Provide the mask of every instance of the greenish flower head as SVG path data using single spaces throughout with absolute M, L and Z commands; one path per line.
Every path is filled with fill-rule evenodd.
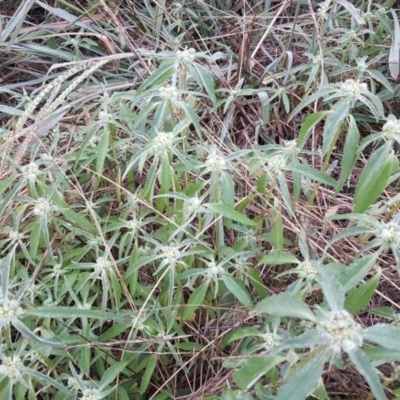
M 352 315 L 345 310 L 340 310 L 338 311 L 332 311 L 327 314 L 325 320 L 320 323 L 320 330 L 323 341 L 326 344 L 336 353 L 338 353 L 342 350 L 346 352 L 351 352 L 362 346 L 363 340 L 361 327 L 354 321 Z
M 341 86 L 342 90 L 343 90 L 350 95 L 356 96 L 367 91 L 368 91 L 368 87 L 366 83 L 361 83 L 355 80 L 351 79 L 347 79 L 346 81 L 341 84 Z
M 160 87 L 159 92 L 160 97 L 164 100 L 166 101 L 177 100 L 179 99 L 179 93 L 176 87 L 166 86 L 162 86 L 164 87 Z
M 5 376 L 9 378 L 10 380 L 14 381 L 21 377 L 21 370 L 23 366 L 23 364 L 19 357 L 14 356 L 12 357 L 4 357 L 0 366 L 0 376 Z
M 270 333 L 265 333 L 263 336 L 265 350 L 271 350 L 279 346 L 280 343 L 282 339 L 280 336 L 274 333 L 272 333 L 268 332 Z
M 101 400 L 103 397 L 100 392 L 96 389 L 84 389 L 82 395 L 81 400 Z
M 396 141 L 400 143 L 400 120 L 397 119 L 393 116 L 389 116 L 388 120 L 384 125 L 382 129 L 382 132 L 387 139 L 388 140 L 392 142 Z
M 179 50 L 178 50 L 176 54 L 178 63 L 187 64 L 191 64 L 194 60 L 196 52 L 193 48 L 187 49 L 186 47 L 183 51 Z
M 6 327 L 10 324 L 9 323 L 19 319 L 23 314 L 23 310 L 20 306 L 18 302 L 14 300 L 2 299 L 0 301 L 0 326 Z
M 397 246 L 395 247 L 400 246 L 400 226 L 394 222 L 391 221 L 382 225 L 382 227 L 377 231 L 376 236 L 381 239 L 387 244 Z
M 302 279 L 308 278 L 309 279 L 315 279 L 317 275 L 317 271 L 315 267 L 313 266 L 311 262 L 307 261 L 303 261 L 305 262 L 300 263 L 297 268 L 299 277 Z
M 33 162 L 21 168 L 22 174 L 25 180 L 30 181 L 28 182 L 33 183 L 35 182 L 37 178 L 41 173 L 37 164 Z

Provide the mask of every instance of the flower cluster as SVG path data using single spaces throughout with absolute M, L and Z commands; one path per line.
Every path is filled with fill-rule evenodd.
M 338 353 L 342 350 L 349 352 L 353 351 L 362 346 L 363 340 L 361 327 L 354 321 L 350 313 L 345 310 L 341 310 L 337 311 L 332 311 L 327 314 L 325 319 L 320 324 L 320 330 L 322 339 L 327 345 L 331 347 L 334 352 Z

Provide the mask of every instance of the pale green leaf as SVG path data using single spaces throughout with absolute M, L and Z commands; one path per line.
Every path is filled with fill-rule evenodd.
M 392 42 L 390 47 L 389 56 L 389 68 L 391 75 L 393 79 L 397 79 L 399 74 L 400 50 L 399 45 L 400 47 L 400 27 L 397 15 L 394 9 L 391 7 L 391 12 L 393 17 L 394 31 L 393 29 Z
M 376 400 L 386 400 L 387 398 L 385 394 L 376 371 L 371 365 L 367 357 L 360 349 L 353 352 L 349 352 L 348 355 L 351 361 L 354 365 L 360 374 L 365 378 L 368 383 L 371 390 Z
M 287 293 L 281 293 L 264 299 L 256 305 L 252 311 L 252 313 L 265 313 L 276 316 L 283 317 L 290 317 L 315 321 L 316 319 L 314 314 L 305 303 L 298 298 L 294 296 Z
M 306 399 L 314 390 L 323 372 L 323 368 L 326 361 L 325 353 L 320 353 L 318 356 L 311 359 L 306 363 L 307 364 L 291 376 L 289 376 L 283 385 L 279 390 L 275 400 L 295 400 Z
M 341 171 L 339 180 L 338 180 L 335 192 L 335 195 L 341 191 L 343 187 L 353 170 L 353 168 L 357 159 L 357 153 L 360 136 L 357 125 L 352 115 L 348 115 L 349 123 L 345 143 L 343 149 L 343 155 L 341 163 Z
M 297 264 L 300 262 L 295 256 L 290 253 L 281 251 L 276 251 L 272 252 L 268 253 L 270 254 L 265 255 L 259 260 L 258 265 L 269 265 L 271 266 L 289 264 Z
M 382 193 L 386 186 L 389 178 L 392 171 L 392 167 L 389 156 L 391 151 L 391 146 L 388 144 L 381 147 L 373 153 L 362 172 L 354 196 L 354 205 L 355 203 L 354 212 L 357 213 L 363 213 L 369 206 L 373 204 Z
M 365 283 L 349 292 L 346 298 L 344 308 L 348 311 L 353 315 L 355 315 L 366 308 L 374 295 L 380 280 L 380 271 L 372 278 Z
M 350 107 L 349 103 L 344 101 L 335 106 L 326 119 L 323 134 L 323 143 L 322 152 L 325 156 L 332 148 L 334 146 L 337 139 L 337 133 L 340 128 L 342 123 L 346 118 Z
M 186 306 L 184 310 L 182 318 L 184 321 L 190 318 L 195 311 L 202 305 L 209 285 L 209 281 L 204 281 L 203 283 L 192 292 L 189 298 Z
M 256 223 L 243 214 L 230 207 L 226 205 L 214 203 L 211 203 L 206 206 L 210 209 L 210 210 L 224 217 L 232 220 L 236 222 L 241 223 L 248 226 L 254 226 L 257 224 Z
M 247 307 L 251 307 L 253 304 L 252 300 L 249 294 L 245 288 L 237 282 L 234 278 L 229 275 L 222 275 L 222 279 L 225 284 L 227 288 L 243 305 Z
M 248 359 L 244 362 L 239 370 L 234 373 L 233 378 L 234 382 L 243 390 L 248 390 L 263 376 L 270 370 L 285 360 L 285 358 L 281 356 L 275 356 L 273 357 L 253 357 Z
M 365 329 L 363 334 L 364 340 L 370 341 L 388 349 L 396 351 L 400 351 L 400 326 L 387 324 L 379 323 Z

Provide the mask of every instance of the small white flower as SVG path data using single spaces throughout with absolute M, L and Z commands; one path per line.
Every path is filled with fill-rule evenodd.
M 159 94 L 162 99 L 167 101 L 176 100 L 179 98 L 179 93 L 176 87 L 166 86 L 160 87 Z
M 11 230 L 8 234 L 10 240 L 14 242 L 19 240 L 23 238 L 23 234 L 18 232 L 18 231 Z
M 320 323 L 320 330 L 323 341 L 337 353 L 343 350 L 346 352 L 351 352 L 362 346 L 363 340 L 361 327 L 354 321 L 352 315 L 345 310 L 341 310 L 339 311 L 332 311 L 327 314 L 325 320 Z
M 140 225 L 139 221 L 135 220 L 130 220 L 125 222 L 125 226 L 126 228 L 135 232 L 139 229 Z
M 4 357 L 0 366 L 0 375 L 6 376 L 11 380 L 16 380 L 21 377 L 21 370 L 23 366 L 22 362 L 18 357 L 14 356 L 12 357 Z
M 366 83 L 361 83 L 355 80 L 351 79 L 348 79 L 344 82 L 342 82 L 341 87 L 344 91 L 352 95 L 358 95 L 367 91 L 368 91 L 368 87 Z
M 157 137 L 152 141 L 152 149 L 154 153 L 160 153 L 172 147 L 173 147 L 174 134 L 171 132 L 163 132 L 163 131 L 158 133 Z
M 97 136 L 93 136 L 89 139 L 88 144 L 89 146 L 93 148 L 97 148 L 97 146 L 99 139 Z
M 331 0 L 327 0 L 319 4 L 319 8 L 318 9 L 317 14 L 319 18 L 325 19 L 327 18 L 326 14 L 328 11 L 331 4 Z
M 286 166 L 287 162 L 286 163 L 286 159 L 284 156 L 277 154 L 275 155 L 273 155 L 268 161 L 268 167 L 273 173 L 277 173 L 283 170 Z
M 187 49 L 186 47 L 185 50 L 182 51 L 178 50 L 176 54 L 177 58 L 177 62 L 180 63 L 187 64 L 191 64 L 194 60 L 196 52 L 193 48 Z
M 216 154 L 209 154 L 205 162 L 205 165 L 213 172 L 217 172 L 222 170 L 225 169 L 227 164 L 225 159 L 222 157 Z
M 216 263 L 214 262 L 210 262 L 207 267 L 207 277 L 209 278 L 213 278 L 217 277 L 225 272 L 225 271 L 220 265 L 216 265 Z
M 190 200 L 188 202 L 187 211 L 189 214 L 198 212 L 201 209 L 202 201 L 197 196 L 190 198 Z
M 272 333 L 266 333 L 263 335 L 264 345 L 266 349 L 266 350 L 270 350 L 274 348 L 278 347 L 282 339 L 281 338 L 279 335 Z
M 388 118 L 388 122 L 386 122 L 382 129 L 382 131 L 386 137 L 389 141 L 395 141 L 400 142 L 400 120 L 396 119 L 393 115 Z
M 357 39 L 357 34 L 354 30 L 350 30 L 346 32 L 346 36 L 351 40 L 353 41 Z
M 53 267 L 53 273 L 56 275 L 58 275 L 62 273 L 62 265 L 60 264 L 55 264 Z
M 112 263 L 105 257 L 99 257 L 96 261 L 95 267 L 95 271 L 98 273 L 102 273 L 107 271 L 107 270 L 111 269 L 112 265 Z
M 14 300 L 2 299 L 0 301 L 0 326 L 8 327 L 9 323 L 19 319 L 23 314 L 23 310 L 20 306 L 18 302 Z
M 400 246 L 400 226 L 394 222 L 389 222 L 382 225 L 381 229 L 377 231 L 376 236 L 381 239 L 390 245 Z
M 317 276 L 317 272 L 316 268 L 312 265 L 312 263 L 308 261 L 303 261 L 305 262 L 300 263 L 296 269 L 297 271 L 298 269 L 298 274 L 301 279 L 307 278 L 309 279 L 313 279 Z
M 37 164 L 33 162 L 21 168 L 21 169 L 24 179 L 32 183 L 34 183 L 39 175 L 41 174 L 38 164 Z
M 103 397 L 100 392 L 96 389 L 85 389 L 84 391 L 83 389 L 81 400 L 101 400 Z
M 56 207 L 54 207 L 52 201 L 48 200 L 44 198 L 38 198 L 36 202 L 34 207 L 33 210 L 34 215 L 40 216 L 41 217 L 49 215 L 51 213 L 56 210 Z
M 162 255 L 169 265 L 174 266 L 178 260 L 181 256 L 181 252 L 180 251 L 177 247 L 170 246 L 166 246 L 163 248 L 163 252 Z
M 314 66 L 315 65 L 320 65 L 322 63 L 322 59 L 320 55 L 316 55 L 312 62 Z

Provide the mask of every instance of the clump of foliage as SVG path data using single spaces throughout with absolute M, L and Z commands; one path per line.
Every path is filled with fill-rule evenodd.
M 207 2 L 153 2 L 89 0 L 85 2 L 29 0 L 18 3 L 5 1 L 0 37 L 2 77 L 0 115 L 1 124 L 0 163 L 0 397 L 20 399 L 254 399 L 328 399 L 342 393 L 345 397 L 387 399 L 400 394 L 399 373 L 400 347 L 399 306 L 400 241 L 399 160 L 400 127 L 398 91 L 400 30 L 395 0 L 384 3 L 340 0 L 315 3 L 300 0 L 236 4 L 219 0 Z M 362 384 L 337 390 L 346 373 Z

